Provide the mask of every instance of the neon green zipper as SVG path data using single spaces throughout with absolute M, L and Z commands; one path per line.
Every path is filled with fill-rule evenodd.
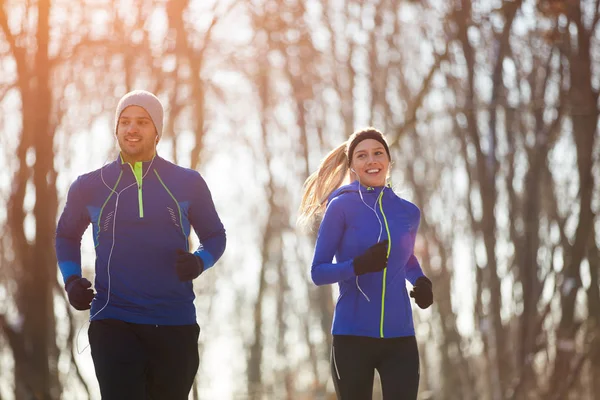
M 131 166 L 131 164 L 129 164 L 131 168 L 137 182 L 138 192 L 139 215 L 140 219 L 144 217 L 143 201 L 142 191 L 143 173 L 143 162 L 135 162 L 135 166 Z
M 387 267 L 383 270 L 382 291 L 381 307 L 380 328 L 380 337 L 383 338 L 384 336 L 384 325 L 385 303 L 386 283 L 387 271 Z M 388 241 L 387 257 L 388 259 L 390 254 L 391 248 L 391 240 L 389 227 L 387 219 L 383 210 L 382 204 L 382 200 L 383 192 L 385 188 L 383 188 L 379 196 L 378 203 L 379 201 L 380 210 L 383 217 L 386 229 Z

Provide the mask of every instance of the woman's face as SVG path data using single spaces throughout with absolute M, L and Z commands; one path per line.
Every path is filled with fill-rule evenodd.
M 363 186 L 384 186 L 388 172 L 390 161 L 384 146 L 378 141 L 374 139 L 364 139 L 355 148 L 351 162 L 351 170 Z

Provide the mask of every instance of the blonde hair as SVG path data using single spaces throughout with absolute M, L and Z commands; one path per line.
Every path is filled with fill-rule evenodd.
M 347 175 L 349 167 L 346 153 L 348 142 L 344 142 L 326 155 L 319 165 L 318 169 L 309 176 L 304 183 L 303 188 L 303 194 L 300 207 L 298 221 L 298 225 L 305 228 L 312 228 L 317 219 L 323 215 L 326 207 L 328 198 L 343 182 Z
M 385 144 L 385 139 L 383 134 L 375 128 L 369 127 L 355 132 L 349 138 L 349 139 L 327 154 L 320 164 L 317 170 L 308 177 L 304 183 L 303 188 L 303 195 L 299 209 L 298 226 L 305 228 L 313 228 L 317 220 L 322 217 L 326 208 L 329 196 L 341 185 L 348 174 L 351 162 L 348 154 L 362 139 L 376 137 Z M 385 146 L 389 157 L 389 152 L 386 142 Z

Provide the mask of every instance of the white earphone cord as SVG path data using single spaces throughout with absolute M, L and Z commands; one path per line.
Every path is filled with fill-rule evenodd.
M 364 200 L 360 186 L 362 185 L 360 179 L 359 175 L 353 170 L 352 170 L 356 175 L 358 179 L 359 185 L 359 195 L 362 201 L 368 208 L 374 212 L 380 226 L 380 229 L 377 241 L 378 244 L 381 238 L 383 227 L 383 225 L 380 218 L 377 213 L 375 208 L 377 204 L 377 198 L 373 207 L 369 206 Z M 359 284 L 359 276 L 357 275 L 355 280 L 356 284 L 357 287 L 362 294 L 366 299 L 366 300 L 370 302 L 370 300 Z M 385 189 L 385 185 L 382 189 L 383 190 Z
M 106 183 L 103 176 L 103 170 L 106 164 L 100 168 L 100 173 L 102 182 L 110 191 L 116 195 L 115 206 L 113 217 L 112 241 L 107 263 L 107 275 L 108 279 L 107 294 L 107 299 L 105 304 L 97 312 L 90 316 L 89 320 L 80 327 L 77 334 L 76 342 L 78 354 L 82 354 L 89 346 L 89 342 L 80 352 L 78 348 L 78 340 L 80 332 L 86 324 L 92 322 L 90 321 L 108 306 L 110 300 L 111 286 L 111 281 L 110 268 L 113 250 L 115 243 L 115 233 L 117 212 L 120 194 L 129 188 L 137 185 L 137 181 L 129 185 L 117 192 Z M 146 171 L 142 177 L 142 182 L 150 170 L 156 155 L 156 142 L 155 140 L 154 151 L 154 155 Z

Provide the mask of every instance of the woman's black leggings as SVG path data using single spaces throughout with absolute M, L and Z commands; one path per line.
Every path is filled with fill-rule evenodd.
M 380 376 L 384 400 L 417 400 L 419 380 L 419 355 L 415 336 L 392 338 L 375 338 L 359 336 L 334 335 L 331 357 L 331 368 L 333 380 L 338 399 L 343 400 L 372 400 L 374 377 L 374 371 L 377 370 Z

